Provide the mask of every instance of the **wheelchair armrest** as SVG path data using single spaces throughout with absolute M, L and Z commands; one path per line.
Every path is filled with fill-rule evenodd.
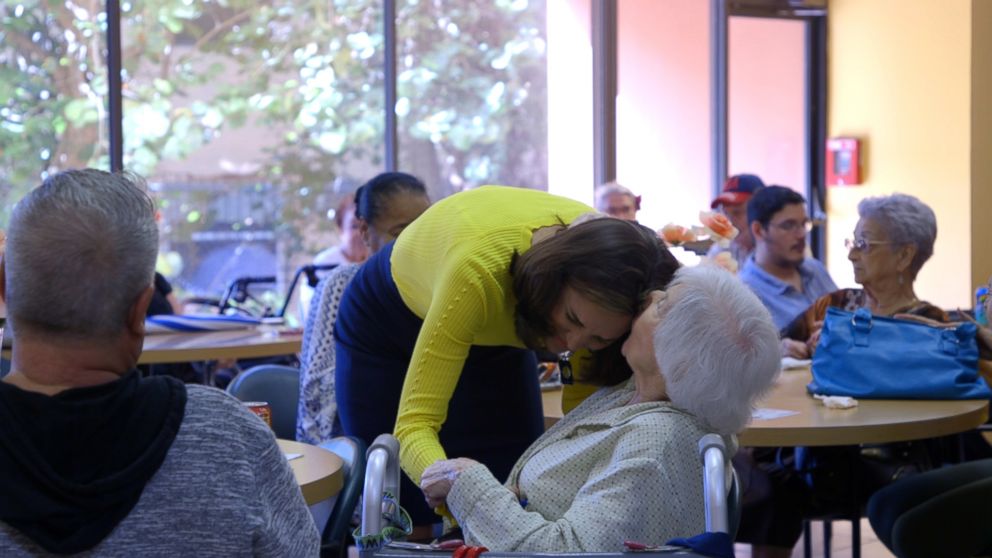
M 383 495 L 388 492 L 399 502 L 400 492 L 399 442 L 390 434 L 380 434 L 368 449 L 366 460 L 366 469 L 362 501 L 361 526 L 361 534 L 365 536 L 379 533 L 383 528 L 383 515 L 382 511 Z
M 699 450 L 704 466 L 704 479 L 703 477 L 706 528 L 707 532 L 718 532 L 729 533 L 729 528 L 727 502 L 728 492 L 726 482 L 726 448 L 722 438 L 716 434 L 707 434 L 699 440 Z

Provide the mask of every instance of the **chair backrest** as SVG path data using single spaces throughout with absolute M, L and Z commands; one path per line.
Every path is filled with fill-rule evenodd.
M 265 364 L 253 367 L 241 373 L 229 384 L 227 391 L 242 401 L 263 401 L 268 403 L 271 408 L 273 430 L 278 438 L 291 440 L 295 439 L 299 394 L 299 369 L 289 366 Z
M 352 518 L 362 491 L 366 466 L 366 446 L 363 441 L 356 437 L 350 436 L 341 436 L 319 444 L 319 446 L 332 452 L 339 456 L 343 462 L 342 470 L 344 475 L 342 489 L 338 494 L 322 535 L 323 547 L 328 548 L 336 547 L 343 550 L 346 546 L 347 537 Z

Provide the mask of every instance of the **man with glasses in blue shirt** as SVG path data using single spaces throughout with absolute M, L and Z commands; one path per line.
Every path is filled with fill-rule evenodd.
M 770 186 L 760 190 L 750 198 L 747 209 L 749 226 L 755 240 L 755 251 L 744 263 L 739 276 L 769 309 L 776 327 L 782 329 L 821 296 L 835 291 L 837 287 L 822 264 L 815 259 L 806 257 L 806 239 L 812 223 L 807 215 L 805 199 L 795 191 L 781 186 Z

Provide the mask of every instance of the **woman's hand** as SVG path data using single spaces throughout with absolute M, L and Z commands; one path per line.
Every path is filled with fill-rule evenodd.
M 424 493 L 426 501 L 432 509 L 444 504 L 450 491 L 461 472 L 478 463 L 474 460 L 466 458 L 455 458 L 457 459 L 440 460 L 436 461 L 425 469 L 421 479 L 420 487 Z
M 804 342 L 787 338 L 783 338 L 780 343 L 781 353 L 782 357 L 789 357 L 801 360 L 808 359 L 811 355 L 810 347 Z
M 629 336 L 621 348 L 621 353 L 626 359 L 631 369 L 642 372 L 659 371 L 654 346 L 654 333 L 663 316 L 663 310 L 666 294 L 662 291 L 652 291 L 641 314 L 635 319 Z
M 817 321 L 813 323 L 811 334 L 805 343 L 808 349 L 809 359 L 813 356 L 820 339 L 823 325 L 823 321 Z

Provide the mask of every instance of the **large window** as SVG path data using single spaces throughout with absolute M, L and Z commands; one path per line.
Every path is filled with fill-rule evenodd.
M 269 304 L 281 302 L 275 294 L 285 292 L 293 270 L 336 241 L 332 216 L 339 199 L 381 168 L 383 137 L 383 66 L 380 0 L 327 2 L 289 0 L 171 1 L 155 0 L 122 5 L 124 85 L 124 166 L 148 177 L 161 207 L 162 229 L 160 269 L 186 294 L 217 294 L 236 276 L 277 276 Z
M 397 103 L 400 168 L 420 175 L 430 187 L 435 198 L 478 185 L 492 183 L 548 189 L 548 126 L 546 8 L 544 0 L 502 0 L 493 2 L 399 2 L 397 17 Z
M 233 278 L 248 275 L 277 276 L 268 302 L 276 306 L 293 270 L 338 241 L 332 218 L 338 202 L 364 180 L 385 169 L 385 92 L 383 10 L 382 0 L 122 0 L 120 7 L 122 89 L 107 90 L 107 13 L 102 2 L 17 0 L 0 5 L 0 219 L 3 227 L 12 204 L 49 172 L 88 166 L 109 169 L 109 145 L 123 145 L 123 167 L 147 178 L 161 214 L 160 268 L 181 295 L 218 296 Z M 422 176 L 435 200 L 465 188 L 490 182 L 545 189 L 549 186 L 549 120 L 557 110 L 548 101 L 548 6 L 545 0 L 447 1 L 396 1 L 397 104 L 399 169 Z M 555 1 L 555 9 L 570 16 L 554 27 L 562 46 L 571 35 L 588 37 L 588 1 Z M 123 135 L 111 142 L 106 106 L 116 94 L 122 97 Z M 557 167 L 574 169 L 578 150 L 569 147 Z M 558 93 L 562 108 L 578 95 L 571 85 Z M 569 113 L 564 123 L 578 139 L 575 118 Z
M 807 101 L 805 88 L 806 72 L 805 31 L 807 22 L 796 20 L 733 16 L 728 18 L 728 174 L 753 173 L 762 177 L 767 184 L 785 185 L 805 194 L 810 180 L 806 175 L 807 163 L 806 141 L 808 136 L 805 117 Z
M 591 0 L 395 0 L 396 106 L 385 106 L 387 48 L 381 0 L 120 0 L 122 90 L 108 91 L 106 57 L 107 16 L 102 0 L 11 0 L 0 7 L 0 227 L 12 203 L 49 171 L 82 166 L 108 167 L 108 144 L 123 150 L 123 166 L 148 178 L 162 215 L 161 269 L 183 295 L 218 296 L 232 278 L 249 275 L 277 276 L 269 303 L 278 304 L 293 270 L 338 241 L 332 218 L 337 202 L 362 182 L 391 165 L 385 156 L 393 136 L 385 115 L 395 107 L 398 168 L 424 178 L 435 200 L 478 184 L 493 183 L 539 188 L 591 202 L 595 137 L 609 135 L 593 126 Z M 711 199 L 709 4 L 695 0 L 622 0 L 618 10 L 617 179 L 644 195 L 643 221 L 652 226 L 689 219 Z M 111 139 L 106 107 L 122 97 L 123 137 Z
M 6 227 L 12 205 L 51 172 L 68 168 L 85 167 L 108 168 L 107 69 L 105 56 L 106 44 L 106 21 L 102 0 L 81 3 L 17 0 L 0 4 L 0 228 Z
M 618 92 L 616 104 L 617 120 L 617 181 L 643 196 L 639 221 L 657 230 L 669 222 L 689 225 L 695 223 L 699 210 L 708 209 L 711 198 L 711 90 L 709 33 L 710 3 L 694 0 L 623 0 L 618 3 Z

